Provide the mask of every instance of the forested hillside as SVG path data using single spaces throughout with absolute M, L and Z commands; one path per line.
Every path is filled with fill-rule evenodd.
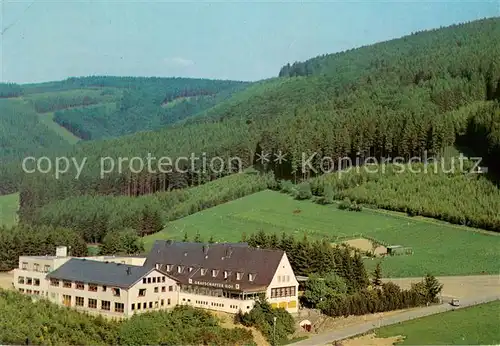
M 0 122 L 0 160 L 2 164 L 0 168 L 0 195 L 18 191 L 21 174 L 20 160 L 27 156 L 57 155 L 61 151 L 67 151 L 70 143 L 60 136 L 66 130 L 83 140 L 90 140 L 116 137 L 141 131 L 158 129 L 192 116 L 225 100 L 235 92 L 246 88 L 250 83 L 243 82 L 180 78 L 106 77 L 82 77 L 56 82 L 20 85 L 14 84 L 0 84 L 0 111 L 2 115 Z
M 178 157 L 205 152 L 208 161 L 215 156 L 226 158 L 239 156 L 244 166 L 254 165 L 256 151 L 283 152 L 288 162 L 279 166 L 273 163 L 261 168 L 273 170 L 278 178 L 308 179 L 317 173 L 310 169 L 302 170 L 303 154 L 318 153 L 312 163 L 317 168 L 323 155 L 335 160 L 348 156 L 401 157 L 408 160 L 411 156 L 437 155 L 445 148 L 463 140 L 467 146 L 476 146 L 487 155 L 494 155 L 498 147 L 497 124 L 500 93 L 500 36 L 500 19 L 493 18 L 412 35 L 403 38 L 337 54 L 316 58 L 297 66 L 317 66 L 303 76 L 281 70 L 282 77 L 258 83 L 190 120 L 153 133 L 142 133 L 113 140 L 84 143 L 68 152 L 68 156 L 87 157 L 86 167 L 79 179 L 75 180 L 75 170 L 57 181 L 49 175 L 31 175 L 26 177 L 21 192 L 21 210 L 26 216 L 37 207 L 55 200 L 83 194 L 138 195 L 193 185 L 218 178 L 235 170 L 234 164 L 226 165 L 220 173 L 197 173 L 191 169 L 186 173 L 131 173 L 126 164 L 121 175 L 116 171 L 101 177 L 99 173 L 100 157 L 147 157 L 149 152 L 154 157 L 168 156 L 173 160 Z M 485 133 L 488 139 L 486 144 L 470 142 Z M 191 168 L 185 160 L 182 168 Z
M 162 100 L 149 90 L 126 89 L 116 104 L 104 104 L 98 107 L 92 107 L 69 109 L 56 112 L 54 120 L 59 124 L 84 140 L 101 139 L 112 137 L 116 137 L 141 131 L 156 130 L 194 115 L 215 105 L 229 98 L 233 93 L 246 87 L 246 83 L 236 83 L 219 86 L 216 81 L 212 87 L 203 90 L 185 91 L 173 96 L 167 96 Z M 221 87 L 221 91 L 216 90 Z
M 50 152 L 58 148 L 63 148 L 67 143 L 64 139 L 49 129 L 39 121 L 38 116 L 29 103 L 19 99 L 0 99 L 0 167 L 8 163 L 14 161 L 18 161 L 27 156 L 40 154 L 44 152 Z M 5 183 L 2 176 L 2 185 Z

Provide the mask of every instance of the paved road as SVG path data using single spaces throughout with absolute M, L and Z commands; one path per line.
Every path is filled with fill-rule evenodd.
M 350 327 L 339 330 L 319 334 L 293 344 L 299 346 L 313 346 L 330 344 L 336 340 L 340 340 L 348 338 L 368 332 L 373 329 L 380 327 L 435 314 L 474 305 L 485 303 L 496 300 L 500 300 L 500 294 L 496 295 L 469 299 L 460 299 L 460 307 L 453 307 L 447 303 L 421 308 L 403 313 L 393 316 L 381 318 L 379 321 L 373 321 Z

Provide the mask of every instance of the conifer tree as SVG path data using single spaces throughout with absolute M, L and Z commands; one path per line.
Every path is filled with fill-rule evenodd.
M 278 249 L 279 244 L 279 240 L 277 235 L 274 232 L 269 238 L 269 247 L 272 249 Z
M 382 275 L 381 267 L 380 262 L 378 262 L 375 269 L 373 273 L 373 278 L 372 283 L 374 287 L 380 287 L 382 283 L 381 279 Z
M 441 293 L 443 286 L 435 277 L 429 274 L 427 274 L 424 279 L 424 285 L 426 292 L 426 297 L 428 302 L 432 303 L 437 301 L 437 296 Z
M 353 258 L 353 273 L 355 278 L 356 284 L 357 289 L 365 289 L 369 284 L 369 279 L 363 262 L 360 254 L 356 253 Z
M 195 237 L 193 241 L 196 243 L 201 243 L 203 242 L 201 238 L 201 236 L 199 232 L 200 231 L 198 231 L 195 236 Z

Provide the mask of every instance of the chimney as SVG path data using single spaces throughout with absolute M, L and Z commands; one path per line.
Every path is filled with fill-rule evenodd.
M 127 274 L 127 275 L 131 275 L 131 268 L 129 267 L 128 266 L 126 270 Z
M 60 246 L 56 247 L 56 257 L 67 257 L 67 247 L 65 246 Z

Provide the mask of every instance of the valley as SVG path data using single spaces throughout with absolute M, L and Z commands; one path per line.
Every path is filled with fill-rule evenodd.
M 0 302 L 6 307 L 0 321 L 10 328 L 0 328 L 0 343 L 23 343 L 27 337 L 35 344 L 246 344 L 331 344 L 335 339 L 345 345 L 497 343 L 500 239 L 500 37 L 500 16 L 417 32 L 395 39 L 281 65 L 270 78 L 250 82 L 206 78 L 97 76 L 72 77 L 59 81 L 26 84 L 0 83 Z M 20 163 L 27 157 L 65 158 L 86 163 L 78 173 L 73 166 L 59 176 L 40 171 L 24 172 Z M 167 171 L 147 168 L 150 157 L 176 163 Z M 129 162 L 122 168 L 103 171 L 102 161 Z M 109 261 L 116 256 L 133 257 L 143 265 Z M 97 318 L 58 306 L 62 304 L 103 316 Z M 312 332 L 298 323 L 307 318 L 315 319 Z M 457 309 L 446 303 L 455 297 L 464 303 Z M 104 276 L 93 276 L 101 271 L 75 268 L 103 268 Z M 177 58 L 186 68 L 197 64 Z

